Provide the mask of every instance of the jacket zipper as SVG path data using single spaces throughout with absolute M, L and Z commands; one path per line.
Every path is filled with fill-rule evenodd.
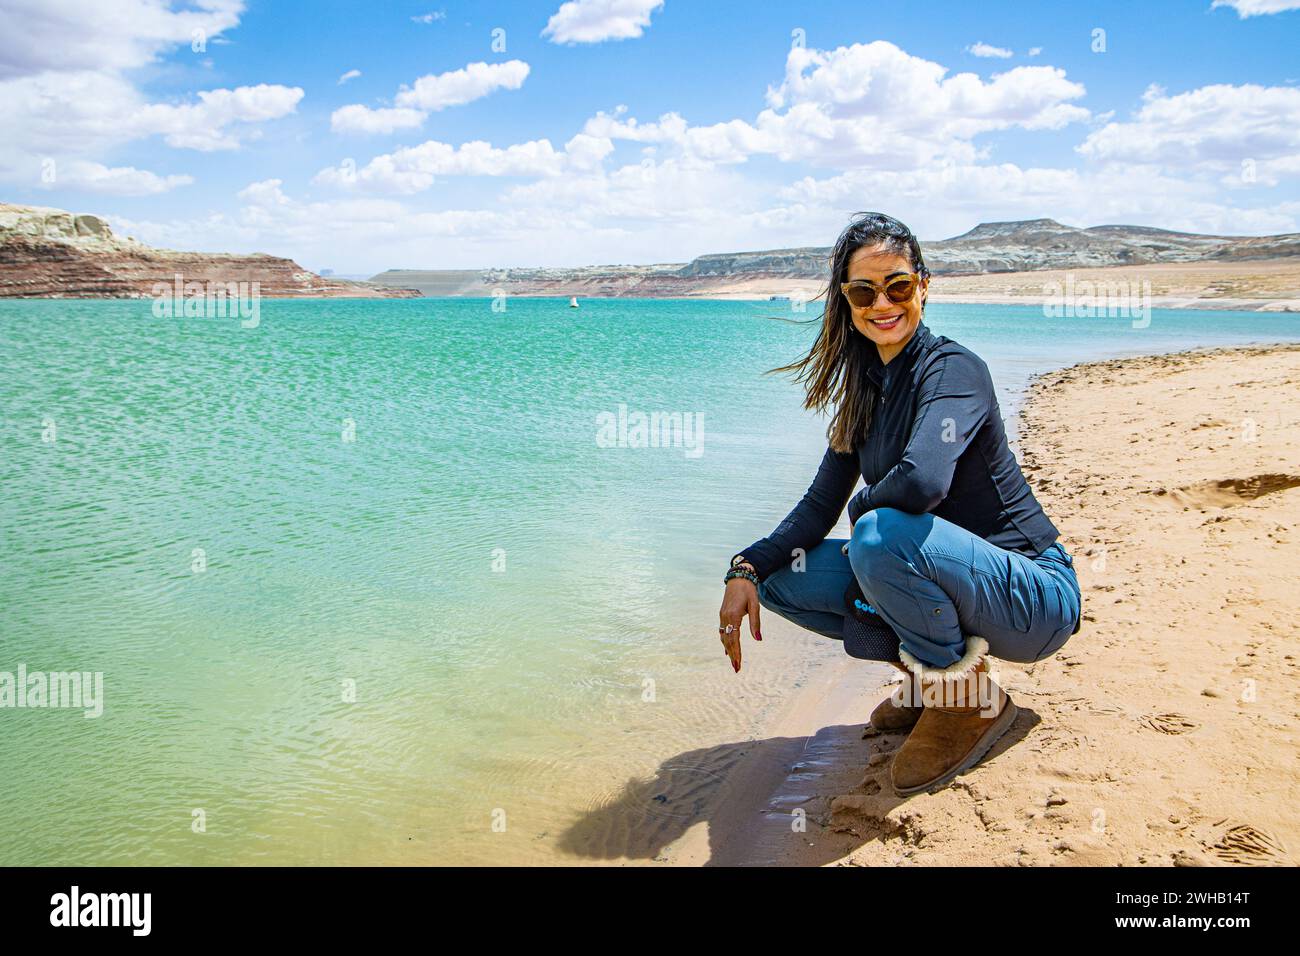
M 881 476 L 881 468 L 879 464 L 880 431 L 877 428 L 873 447 L 872 470 L 877 482 Z M 889 380 L 887 375 L 882 374 L 882 379 L 880 397 L 880 404 L 883 420 L 883 412 L 886 401 L 886 390 Z

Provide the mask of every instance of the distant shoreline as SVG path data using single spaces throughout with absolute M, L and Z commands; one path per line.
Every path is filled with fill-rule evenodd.
M 150 247 L 129 236 L 120 239 L 100 216 L 0 202 L 0 298 L 152 298 L 159 286 L 256 284 L 259 298 L 541 297 L 695 299 L 772 301 L 776 296 L 809 303 L 824 292 L 829 248 L 803 247 L 700 255 L 688 262 L 627 265 L 454 269 L 391 269 L 362 281 L 313 273 L 291 259 L 271 255 L 185 252 Z M 923 255 L 934 276 L 929 293 L 936 302 L 1043 305 L 1053 286 L 1078 306 L 1095 295 L 1109 303 L 1139 295 L 1144 307 L 1300 311 L 1300 233 L 1250 237 L 1191 234 L 1147 227 L 1112 225 L 1078 228 L 1047 219 L 984 223 L 953 239 L 922 242 Z
M 1291 312 L 1300 311 L 1300 257 L 1234 261 L 1204 261 L 933 276 L 929 294 L 932 303 L 1044 306 L 1051 295 L 1069 295 L 1080 305 L 1114 296 L 1149 298 L 1153 308 Z M 655 284 L 649 294 L 639 294 L 635 286 L 611 295 L 608 281 L 597 285 L 561 280 L 541 288 L 535 283 L 505 281 L 491 288 L 476 274 L 466 273 L 451 289 L 426 296 L 438 298 L 490 298 L 501 293 L 508 297 L 594 300 L 617 299 L 710 300 L 766 302 L 784 305 L 783 298 L 813 303 L 824 292 L 825 280 L 774 275 L 747 277 L 701 277 L 690 280 L 690 289 L 676 295 Z M 402 280 L 408 287 L 420 284 L 414 279 Z

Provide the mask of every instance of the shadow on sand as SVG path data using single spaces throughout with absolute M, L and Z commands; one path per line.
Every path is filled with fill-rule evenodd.
M 605 804 L 586 813 L 559 837 L 561 851 L 586 860 L 665 860 L 664 850 L 701 822 L 708 822 L 707 865 L 820 865 L 833 862 L 874 840 L 905 839 L 906 834 L 880 820 L 889 810 L 913 798 L 895 796 L 889 783 L 887 758 L 868 765 L 876 754 L 889 755 L 906 739 L 902 733 L 864 737 L 861 725 L 830 725 L 807 737 L 778 737 L 726 744 L 684 752 L 662 763 L 652 779 L 630 779 L 618 795 Z M 987 766 L 1029 734 L 1041 718 L 1023 705 L 1018 719 L 978 766 Z M 869 805 L 867 812 L 830 812 L 833 798 L 860 794 Z M 802 809 L 807 824 L 802 832 L 795 824 Z

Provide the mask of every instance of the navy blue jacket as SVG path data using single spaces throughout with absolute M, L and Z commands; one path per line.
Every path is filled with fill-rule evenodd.
M 771 534 L 742 551 L 762 580 L 792 560 L 794 549 L 808 550 L 825 539 L 848 503 L 851 523 L 871 509 L 888 507 L 916 514 L 931 512 L 1004 549 L 1035 557 L 1060 536 L 1033 494 L 1010 450 L 988 367 L 978 356 L 946 337 L 933 335 L 922 321 L 901 352 L 885 365 L 874 347 L 869 349 L 869 376 L 879 392 L 865 442 L 853 452 L 838 453 L 828 448 L 813 482 L 801 500 Z M 866 486 L 849 500 L 860 476 Z

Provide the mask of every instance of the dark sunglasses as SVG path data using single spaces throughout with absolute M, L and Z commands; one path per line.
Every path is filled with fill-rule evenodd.
M 895 276 L 888 280 L 882 289 L 870 280 L 856 280 L 841 283 L 841 292 L 853 307 L 861 309 L 871 308 L 876 301 L 878 294 L 882 291 L 893 304 L 901 304 L 911 300 L 920 282 L 920 276 L 914 273 Z

